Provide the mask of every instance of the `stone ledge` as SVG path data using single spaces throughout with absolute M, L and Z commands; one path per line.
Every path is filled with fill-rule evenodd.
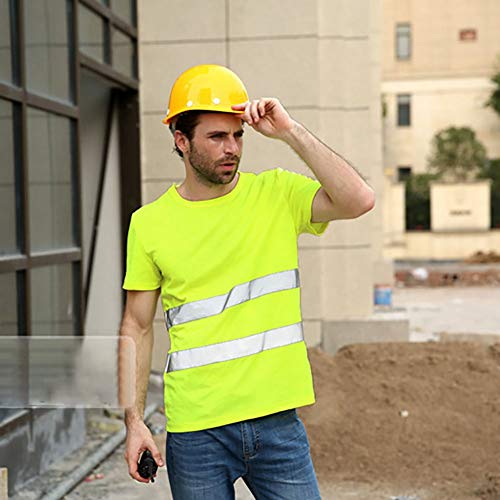
M 343 346 L 351 344 L 381 342 L 408 342 L 410 338 L 409 333 L 409 321 L 406 313 L 400 310 L 388 310 L 386 311 L 379 311 L 366 318 L 356 318 L 327 321 L 323 321 L 322 336 L 322 348 L 327 352 L 333 355 Z

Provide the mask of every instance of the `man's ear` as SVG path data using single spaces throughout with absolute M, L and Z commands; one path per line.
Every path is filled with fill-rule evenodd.
M 174 133 L 174 140 L 177 147 L 181 150 L 183 154 L 187 153 L 189 150 L 189 140 L 181 131 L 177 130 Z

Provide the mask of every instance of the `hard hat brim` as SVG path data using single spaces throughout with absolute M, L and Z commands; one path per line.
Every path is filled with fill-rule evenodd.
M 225 113 L 229 114 L 240 115 L 244 113 L 244 111 L 242 111 L 223 109 L 220 106 L 215 109 L 215 105 L 213 109 L 207 109 L 207 107 L 199 108 L 195 107 L 191 107 L 180 110 L 174 115 L 168 115 L 162 119 L 162 123 L 169 126 L 173 119 L 174 119 L 183 113 L 191 111 L 200 111 L 208 113 L 214 112 L 221 113 Z

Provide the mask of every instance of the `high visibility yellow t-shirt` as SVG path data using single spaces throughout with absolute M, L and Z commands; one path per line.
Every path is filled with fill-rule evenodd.
M 127 270 L 123 288 L 130 290 L 152 290 L 160 288 L 171 344 L 167 366 L 164 377 L 167 430 L 174 432 L 201 430 L 261 416 L 313 403 L 314 397 L 310 368 L 302 335 L 298 273 L 297 237 L 301 233 L 322 234 L 328 223 L 311 223 L 311 205 L 320 184 L 307 177 L 280 169 L 275 169 L 258 174 L 240 172 L 238 182 L 232 191 L 218 198 L 194 202 L 183 199 L 174 185 L 155 201 L 137 210 L 132 217 L 128 235 Z

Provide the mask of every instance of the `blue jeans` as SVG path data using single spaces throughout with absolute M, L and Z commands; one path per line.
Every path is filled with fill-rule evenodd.
M 295 410 L 288 410 L 267 416 L 200 431 L 175 433 L 167 433 L 166 452 L 166 462 L 170 485 L 174 500 L 228 500 L 236 498 L 233 483 L 241 477 L 257 500 L 316 500 L 320 498 L 318 486 L 310 455 L 309 444 L 304 427 Z

